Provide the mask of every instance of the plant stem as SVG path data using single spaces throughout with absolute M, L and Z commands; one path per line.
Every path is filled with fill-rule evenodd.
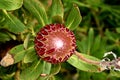
M 20 80 L 20 63 L 18 63 L 17 66 L 18 69 L 15 73 L 15 80 Z
M 85 58 L 82 54 L 76 51 L 75 50 L 75 54 L 79 59 L 84 61 L 90 64 L 96 65 L 100 65 L 101 62 L 100 61 L 96 61 Z
M 108 61 L 110 60 L 106 61 L 104 59 L 100 61 L 96 61 L 85 58 L 82 54 L 76 51 L 75 50 L 75 55 L 81 60 L 85 61 L 87 63 L 95 65 L 100 66 L 100 71 L 107 70 L 105 69 L 110 70 L 115 70 L 120 71 L 120 57 L 114 59 L 110 61 Z

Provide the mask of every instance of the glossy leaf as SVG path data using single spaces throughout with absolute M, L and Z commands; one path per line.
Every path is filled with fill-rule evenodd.
M 24 0 L 24 5 L 27 10 L 31 13 L 32 13 L 32 14 L 38 21 L 41 25 L 41 26 L 45 26 L 48 22 L 47 15 L 44 7 L 40 2 L 33 0 Z
M 26 28 L 26 27 L 21 21 L 11 14 L 8 14 L 4 9 L 4 13 L 7 21 L 6 20 L 7 29 L 12 32 L 14 33 L 18 33 L 23 32 Z
M 10 10 L 14 10 L 20 8 L 22 6 L 23 2 L 23 0 L 0 0 L 0 9 Z
M 60 18 L 59 21 L 60 19 L 62 23 L 64 13 L 63 6 L 61 0 L 52 0 L 52 3 L 49 9 L 48 8 L 49 12 L 48 10 L 49 19 L 51 20 L 55 18 L 55 17 L 59 17 L 57 18 L 61 17 Z M 56 20 L 57 20 L 57 19 L 56 18 Z
M 79 9 L 76 5 L 74 5 L 69 14 L 67 18 L 67 21 L 65 22 L 66 26 L 72 30 L 76 29 L 76 27 L 78 27 L 82 19 Z
M 80 70 L 91 72 L 99 72 L 99 67 L 91 64 L 89 64 L 79 59 L 78 58 L 76 55 L 74 55 L 70 57 L 67 61 L 68 63 Z M 100 61 L 98 59 L 91 56 L 85 55 L 86 54 L 82 55 L 86 58 L 93 60 L 97 60 Z

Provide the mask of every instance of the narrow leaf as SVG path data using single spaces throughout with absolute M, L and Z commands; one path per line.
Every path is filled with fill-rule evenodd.
M 99 69 L 99 67 L 94 65 L 90 64 L 87 63 L 82 61 L 83 60 L 77 59 L 79 58 L 75 55 L 71 56 L 67 61 L 68 63 L 72 65 L 78 69 L 85 71 L 92 72 L 100 72 Z M 84 54 L 85 57 L 92 60 L 99 60 L 95 58 Z
M 88 33 L 88 49 L 87 54 L 90 54 L 90 51 L 93 43 L 94 37 L 94 32 L 92 28 L 91 28 Z
M 7 34 L 3 32 L 0 32 L 0 42 L 5 42 L 11 40 L 10 36 Z
M 23 32 L 26 28 L 26 27 L 21 21 L 11 14 L 8 14 L 4 9 L 4 13 L 6 18 L 6 24 L 7 22 L 6 26 L 7 24 L 7 29 L 12 32 L 14 33 L 18 33 Z
M 50 7 L 48 13 L 50 21 L 51 19 L 55 19 L 53 18 L 57 16 L 58 17 L 59 16 L 60 17 L 59 21 L 60 19 L 62 23 L 64 13 L 63 6 L 61 0 L 52 0 L 52 3 Z M 56 18 L 56 20 L 57 20 L 57 19 Z
M 41 74 L 44 74 L 49 75 L 51 70 L 51 64 L 47 62 L 43 61 L 43 65 Z M 36 80 L 46 80 L 50 77 L 47 76 L 43 77 L 44 76 L 38 76 L 40 77 Z
M 106 30 L 105 34 L 108 38 L 109 39 L 113 41 L 116 41 L 117 37 L 116 38 L 117 34 L 113 33 L 108 30 Z
M 32 62 L 38 58 L 37 56 L 34 48 L 30 48 L 32 49 L 27 50 L 27 54 L 26 52 L 23 62 L 26 63 Z
M 23 2 L 23 0 L 0 0 L 0 9 L 10 10 L 14 10 L 20 8 L 22 6 Z
M 45 26 L 48 22 L 48 21 L 45 9 L 43 5 L 38 1 L 34 0 L 24 0 L 24 5 L 27 10 L 31 13 L 32 13 L 32 14 L 38 21 L 41 25 L 41 26 Z
M 28 47 L 28 43 L 30 38 L 30 34 L 28 34 L 25 39 L 23 44 L 25 49 L 29 48 Z
M 101 36 L 99 35 L 95 38 L 93 46 L 91 50 L 92 50 L 92 53 L 98 51 L 99 48 L 100 50 L 101 40 Z
M 31 66 L 27 68 L 22 71 L 20 76 L 20 80 L 36 80 L 40 75 L 42 71 L 43 63 L 40 62 L 42 61 L 37 60 L 35 61 L 34 62 Z
M 52 66 L 52 70 L 51 68 L 50 76 L 53 76 L 57 74 L 57 72 L 58 74 L 61 68 L 61 65 L 59 64 L 55 64 L 53 65 Z
M 82 19 L 79 9 L 77 6 L 73 6 L 73 7 L 70 12 L 67 19 L 66 23 L 65 23 L 67 27 L 71 29 L 72 30 L 73 30 L 77 27 L 78 27 Z
M 25 52 L 24 48 L 22 44 L 19 45 L 14 47 L 8 52 L 13 55 L 14 61 L 14 63 L 16 63 L 22 60 L 25 54 Z
M 34 47 L 32 46 L 25 50 L 23 44 L 19 44 L 21 45 L 16 46 L 9 51 L 9 53 L 13 55 L 14 60 L 14 64 L 15 63 L 19 62 L 24 59 L 25 55 L 25 54 L 29 54 L 31 51 L 31 54 L 33 50 L 34 51 Z M 36 53 L 32 53 L 34 54 Z

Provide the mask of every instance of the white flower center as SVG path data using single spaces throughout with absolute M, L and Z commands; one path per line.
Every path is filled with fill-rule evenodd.
M 54 41 L 56 42 L 54 42 L 56 47 L 57 49 L 58 47 L 58 49 L 63 47 L 63 41 L 60 39 L 59 38 L 55 38 L 55 40 Z

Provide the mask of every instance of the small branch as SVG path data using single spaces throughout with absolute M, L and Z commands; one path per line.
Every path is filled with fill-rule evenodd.
M 85 61 L 87 63 L 95 65 L 100 66 L 101 71 L 106 70 L 115 70 L 120 71 L 120 57 L 117 58 L 116 56 L 115 59 L 111 60 L 112 61 L 108 60 L 104 60 L 107 58 L 105 58 L 100 61 L 96 61 L 85 58 L 82 54 L 76 51 L 75 50 L 75 55 L 81 60 Z M 111 54 L 111 52 L 108 52 L 107 54 L 108 56 L 108 53 Z M 112 51 L 113 57 L 114 55 Z
M 96 65 L 100 65 L 101 62 L 92 60 L 86 58 L 80 53 L 76 51 L 75 50 L 75 54 L 79 59 L 84 61 L 90 64 Z

